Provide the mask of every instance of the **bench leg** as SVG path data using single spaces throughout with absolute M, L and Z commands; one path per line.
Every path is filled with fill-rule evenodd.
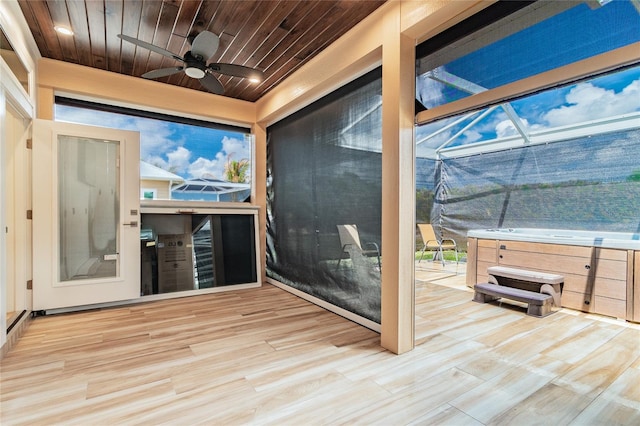
M 476 291 L 474 295 L 473 301 L 481 303 L 485 303 L 497 300 L 499 298 L 489 295 Z
M 553 303 L 556 307 L 560 308 L 561 306 L 561 294 L 559 289 L 552 285 L 548 284 L 543 284 L 540 288 L 540 293 L 548 294 L 552 296 L 553 298 Z
M 531 316 L 538 317 L 544 317 L 552 313 L 550 299 L 541 305 L 528 304 L 527 314 Z

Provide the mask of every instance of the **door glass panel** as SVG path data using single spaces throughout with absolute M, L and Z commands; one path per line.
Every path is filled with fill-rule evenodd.
M 118 168 L 119 154 L 119 142 L 63 135 L 58 135 L 58 148 L 59 174 L 58 180 L 59 196 L 59 231 L 60 235 L 59 268 L 59 281 L 65 281 L 118 276 L 118 228 L 120 205 Z

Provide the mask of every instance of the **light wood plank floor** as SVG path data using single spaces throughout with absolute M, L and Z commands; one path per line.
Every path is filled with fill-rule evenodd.
M 563 310 L 543 319 L 529 317 L 518 307 L 474 303 L 461 275 L 435 271 L 422 271 L 417 282 L 417 349 L 400 357 L 383 350 L 375 333 L 272 286 L 257 289 L 169 300 L 111 309 L 36 318 L 20 340 L 1 362 L 1 425 L 224 424 L 290 425 L 337 424 L 426 425 L 529 424 L 640 424 L 640 326 Z

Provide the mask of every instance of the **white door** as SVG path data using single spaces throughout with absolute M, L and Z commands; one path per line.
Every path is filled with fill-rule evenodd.
M 139 182 L 139 133 L 135 132 L 40 120 L 35 120 L 33 132 L 33 243 L 33 311 L 80 306 L 136 298 L 140 295 Z

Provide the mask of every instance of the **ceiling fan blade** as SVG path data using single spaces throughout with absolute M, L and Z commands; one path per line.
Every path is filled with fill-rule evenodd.
M 178 61 L 184 62 L 183 59 L 179 56 L 160 47 L 154 45 L 132 37 L 122 34 L 118 34 L 117 36 L 122 39 L 126 41 L 130 42 L 144 48 L 160 54 L 174 59 Z
M 180 66 L 176 67 L 165 68 L 153 70 L 143 74 L 141 77 L 148 79 L 154 79 L 169 76 L 181 72 L 184 68 Z
M 191 51 L 192 55 L 196 56 L 200 56 L 204 61 L 208 60 L 217 50 L 219 46 L 219 37 L 213 33 L 207 31 L 203 31 L 195 37 L 192 43 L 191 47 Z
M 203 78 L 199 79 L 200 83 L 209 91 L 215 94 L 224 94 L 224 89 L 222 85 L 218 79 L 214 75 L 207 73 Z
M 208 65 L 208 68 L 212 71 L 227 75 L 244 78 L 260 82 L 264 79 L 264 73 L 256 69 L 244 66 L 232 64 L 224 63 L 213 63 Z

